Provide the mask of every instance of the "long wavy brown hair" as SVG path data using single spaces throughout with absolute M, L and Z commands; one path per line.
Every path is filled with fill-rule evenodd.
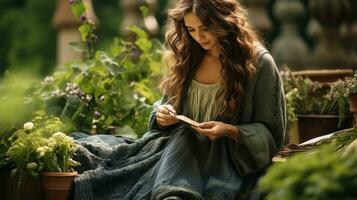
M 185 84 L 192 76 L 196 71 L 205 54 L 205 50 L 191 37 L 189 32 L 185 26 L 184 16 L 192 11 L 201 21 L 205 27 L 217 37 L 220 50 L 219 59 L 222 66 L 221 72 L 223 88 L 220 97 L 222 98 L 224 106 L 222 112 L 231 113 L 236 111 L 244 98 L 244 88 L 248 80 L 252 78 L 256 71 L 255 63 L 257 55 L 256 50 L 256 44 L 261 42 L 247 21 L 246 12 L 242 6 L 235 0 L 180 0 L 175 7 L 168 12 L 167 31 L 165 37 L 165 42 L 167 49 L 165 56 L 166 63 L 170 68 L 168 75 L 161 85 L 161 87 L 168 98 L 168 102 L 173 105 L 176 110 L 180 111 L 180 109 Z

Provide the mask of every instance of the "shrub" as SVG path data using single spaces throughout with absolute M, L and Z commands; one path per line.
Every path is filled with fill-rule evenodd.
M 335 199 L 355 199 L 357 193 L 355 189 L 357 186 L 357 168 L 355 167 L 357 164 L 357 156 L 356 152 L 351 153 L 343 157 L 341 152 L 336 152 L 335 148 L 324 146 L 321 150 L 304 154 L 300 154 L 287 160 L 286 162 L 274 164 L 268 171 L 266 175 L 262 179 L 259 184 L 259 188 L 266 193 L 266 200 L 273 200 L 280 199 L 289 200 L 312 199 L 316 200 Z

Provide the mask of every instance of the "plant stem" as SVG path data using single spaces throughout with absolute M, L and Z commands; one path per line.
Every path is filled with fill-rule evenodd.
M 18 200 L 20 199 L 20 195 L 21 187 L 23 176 L 23 171 L 21 170 L 19 170 L 19 175 L 17 183 L 17 190 L 16 199 Z

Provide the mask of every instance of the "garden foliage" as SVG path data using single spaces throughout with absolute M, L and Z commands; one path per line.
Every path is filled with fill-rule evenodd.
M 81 43 L 71 45 L 85 54 L 83 60 L 75 61 L 68 63 L 65 68 L 54 73 L 41 81 L 27 80 L 22 76 L 15 80 L 20 74 L 7 73 L 3 82 L 0 86 L 0 99 L 2 103 L 0 107 L 0 168 L 10 164 L 3 161 L 8 157 L 6 153 L 14 142 L 11 138 L 14 132 L 21 129 L 23 123 L 31 121 L 38 110 L 48 117 L 58 117 L 66 126 L 65 132 L 79 131 L 89 133 L 96 133 L 122 135 L 134 137 L 140 137 L 146 132 L 149 115 L 152 109 L 152 104 L 162 96 L 157 86 L 162 78 L 162 44 L 157 40 L 149 38 L 146 32 L 134 26 L 129 29 L 136 34 L 136 39 L 133 43 L 116 37 L 108 51 L 96 50 L 92 43 L 96 43 L 95 26 L 86 17 L 84 6 L 81 1 L 73 1 L 78 3 L 78 9 L 73 10 L 82 23 L 80 30 L 82 37 Z
M 2 38 L 2 42 L 0 46 L 0 77 L 6 69 L 15 70 L 13 69 L 22 70 L 31 69 L 30 72 L 37 74 L 46 74 L 50 73 L 55 65 L 56 49 L 56 35 L 55 30 L 52 25 L 52 18 L 54 11 L 56 1 L 40 0 L 0 0 L 0 34 Z
M 81 1 L 71 1 L 71 7 L 77 19 L 81 21 L 80 30 L 82 42 L 77 44 L 72 44 L 72 46 L 83 52 L 85 58 L 81 61 L 74 61 L 66 65 L 66 70 L 57 72 L 52 76 L 46 78 L 37 96 L 42 96 L 42 99 L 47 99 L 53 102 L 60 102 L 62 109 L 53 109 L 61 112 L 56 113 L 66 120 L 72 122 L 74 130 L 87 132 L 120 134 L 141 136 L 147 130 L 147 121 L 152 108 L 151 105 L 162 96 L 157 87 L 163 72 L 161 69 L 162 51 L 162 44 L 157 40 L 151 39 L 146 32 L 134 26 L 129 29 L 136 34 L 136 41 L 132 43 L 116 37 L 108 51 L 95 50 L 93 45 L 97 39 L 94 24 L 86 17 L 85 6 Z
M 109 130 L 120 132 L 121 128 L 126 127 L 126 129 L 140 136 L 146 131 L 148 119 L 152 103 L 161 97 L 157 87 L 161 77 L 161 47 L 160 43 L 154 41 L 150 41 L 145 32 L 132 26 L 132 31 L 136 31 L 138 38 L 135 45 L 117 38 L 108 52 L 100 51 L 96 51 L 92 59 L 71 62 L 66 66 L 66 70 L 57 72 L 53 76 L 47 77 L 33 98 L 41 98 L 51 105 L 48 106 L 55 114 L 67 119 L 72 122 L 76 131 L 91 132 L 92 129 L 98 133 L 108 133 Z
M 53 18 L 56 7 L 58 1 L 50 0 L 0 0 L 0 34 L 2 38 L 2 42 L 0 46 L 0 76 L 2 76 L 6 70 L 21 69 L 30 69 L 35 74 L 47 75 L 53 72 L 55 66 L 56 56 L 56 31 L 52 23 Z M 107 0 L 103 1 L 92 1 L 95 12 L 100 24 L 97 35 L 101 38 L 97 45 L 101 48 L 105 48 L 109 46 L 113 37 L 120 36 L 119 28 L 124 18 L 122 4 L 117 0 Z M 161 27 L 166 17 L 164 11 L 169 1 L 157 1 L 157 10 L 155 14 Z
M 284 90 L 286 94 L 286 99 L 288 118 L 288 124 L 290 125 L 297 120 L 297 115 L 304 115 L 308 114 L 317 115 L 339 115 L 340 121 L 339 125 L 348 115 L 349 113 L 349 107 L 348 98 L 344 95 L 337 95 L 345 92 L 341 87 L 336 86 L 336 84 L 328 84 L 310 80 L 309 78 L 305 78 L 301 76 L 296 76 L 289 72 L 283 74 L 282 78 L 284 83 Z
M 300 154 L 288 159 L 286 162 L 278 163 L 274 164 L 260 182 L 260 189 L 266 193 L 266 200 L 273 200 L 280 199 L 289 200 L 312 199 L 316 200 L 337 199 L 355 199 L 357 193 L 355 189 L 357 186 L 357 168 L 355 167 L 357 164 L 357 155 L 355 151 L 344 156 L 343 156 L 341 152 L 337 152 L 333 146 L 325 146 L 321 149 L 307 154 Z

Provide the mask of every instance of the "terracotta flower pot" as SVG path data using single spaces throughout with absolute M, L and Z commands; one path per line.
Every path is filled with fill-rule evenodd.
M 18 178 L 16 177 L 11 177 L 10 175 L 10 171 L 0 171 L 0 199 L 3 200 L 44 200 L 45 198 L 43 192 L 43 190 L 40 183 L 40 180 L 35 178 L 29 177 L 27 177 L 21 185 L 20 187 L 20 191 L 18 191 Z
M 357 94 L 354 94 L 349 96 L 350 110 L 352 112 L 355 114 L 357 113 Z
M 339 120 L 339 116 L 337 115 L 298 115 L 298 130 L 299 134 L 298 139 L 300 144 L 301 143 L 305 141 L 316 137 L 335 132 L 339 130 L 340 130 L 352 127 L 352 117 L 346 117 L 342 123 L 340 127 L 338 126 Z
M 47 200 L 68 200 L 73 199 L 74 178 L 77 176 L 77 172 L 70 172 L 66 173 L 56 172 L 43 172 L 41 175 L 42 186 L 44 190 L 45 194 Z
M 317 70 L 301 70 L 292 72 L 293 75 L 306 77 L 314 81 L 317 81 L 321 83 L 331 83 L 336 81 L 339 79 L 343 79 L 346 77 L 352 77 L 353 75 L 353 70 L 351 69 L 319 69 Z

